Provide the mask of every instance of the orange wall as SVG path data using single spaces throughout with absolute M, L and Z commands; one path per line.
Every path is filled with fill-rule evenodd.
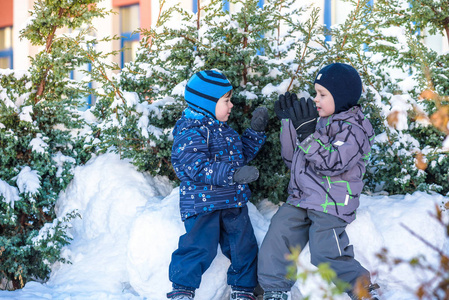
M 151 25 L 151 0 L 140 0 L 140 24 L 141 28 L 143 28 L 150 29 Z
M 0 28 L 10 26 L 14 25 L 13 24 L 13 0 L 0 0 Z
M 139 0 L 113 0 L 112 3 L 112 4 L 114 7 L 119 6 L 125 6 L 127 5 L 136 4 L 140 2 Z

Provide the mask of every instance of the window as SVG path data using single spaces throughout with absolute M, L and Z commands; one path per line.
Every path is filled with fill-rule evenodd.
M 329 30 L 333 24 L 340 24 L 344 23 L 348 16 L 351 11 L 355 8 L 353 3 L 348 2 L 340 0 L 324 0 L 324 24 Z M 331 41 L 331 36 L 326 34 L 326 41 Z M 373 6 L 373 0 L 369 0 L 367 4 Z
M 0 68 L 4 69 L 7 68 L 13 68 L 13 61 L 12 40 L 12 27 L 3 27 L 5 28 L 0 28 Z
M 222 0 L 223 2 L 223 7 L 224 11 L 228 11 L 229 12 L 231 8 L 229 0 Z M 192 9 L 193 13 L 197 13 L 198 11 L 198 0 L 192 0 Z M 264 2 L 264 0 L 259 0 L 258 6 L 261 8 L 263 8 Z
M 223 2 L 224 7 L 223 5 L 223 10 L 229 12 L 230 10 L 230 5 L 229 1 L 225 0 Z
M 132 33 L 140 27 L 139 6 L 138 4 L 134 5 L 120 7 L 120 20 L 121 42 L 121 47 L 123 51 L 121 55 L 121 67 L 123 68 L 125 63 L 135 60 L 137 50 L 139 46 L 139 33 Z

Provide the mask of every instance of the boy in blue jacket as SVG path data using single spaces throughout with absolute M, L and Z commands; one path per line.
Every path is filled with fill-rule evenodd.
M 180 237 L 178 248 L 172 255 L 172 260 L 169 267 L 169 277 L 174 290 L 166 295 L 169 299 L 184 300 L 194 299 L 195 291 L 200 285 L 202 275 L 208 268 L 217 254 L 217 248 L 219 244 L 223 253 L 232 262 L 228 270 L 228 283 L 232 288 L 231 299 L 256 299 L 253 292 L 257 284 L 257 259 L 258 247 L 248 213 L 247 203 L 250 197 L 250 191 L 247 184 L 257 179 L 259 174 L 257 168 L 247 165 L 256 155 L 264 143 L 266 138 L 264 131 L 268 121 L 267 108 L 261 107 L 255 110 L 251 122 L 251 128 L 246 129 L 241 137 L 226 123 L 233 107 L 231 101 L 232 87 L 228 79 L 221 73 L 215 70 L 206 70 L 194 74 L 188 82 L 185 91 L 185 99 L 188 105 L 173 129 L 174 140 L 171 159 L 173 167 L 181 183 L 179 188 L 181 217 L 184 222 L 186 233 Z

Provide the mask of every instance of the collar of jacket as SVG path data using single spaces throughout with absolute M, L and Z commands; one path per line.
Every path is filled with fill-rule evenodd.
M 211 122 L 219 124 L 219 125 L 224 124 L 226 123 L 224 122 L 218 121 L 216 118 L 208 114 L 198 111 L 195 110 L 189 107 L 188 107 L 184 110 L 183 115 L 184 117 L 188 119 L 201 120 L 202 122 L 206 121 L 207 122 Z
M 320 117 L 318 122 L 323 126 L 327 126 L 334 121 L 340 121 L 338 120 L 345 121 L 352 116 L 354 116 L 358 114 L 361 110 L 359 106 L 354 106 L 349 109 L 341 112 L 337 114 L 333 114 L 327 117 Z

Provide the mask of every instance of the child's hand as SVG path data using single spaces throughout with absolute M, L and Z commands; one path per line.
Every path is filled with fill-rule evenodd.
M 294 101 L 292 106 L 289 108 L 289 112 L 290 118 L 295 128 L 298 135 L 298 139 L 302 142 L 304 139 L 315 131 L 318 115 L 319 117 L 317 110 L 313 101 L 311 98 L 306 99 L 302 98 L 298 101 Z
M 253 113 L 253 115 L 251 121 L 251 127 L 253 130 L 261 132 L 265 130 L 265 128 L 267 125 L 269 117 L 268 116 L 268 111 L 266 107 L 258 107 Z
M 237 169 L 234 174 L 233 179 L 234 182 L 241 184 L 247 184 L 254 181 L 258 179 L 259 175 L 259 172 L 257 168 L 252 166 L 244 166 L 242 167 Z
M 297 97 L 295 93 L 290 94 L 289 92 L 286 92 L 285 95 L 279 95 L 279 100 L 275 101 L 274 108 L 275 112 L 277 116 L 280 120 L 285 119 L 289 119 L 290 117 L 289 112 L 289 108 L 292 107 L 292 103 L 293 101 L 297 101 Z

